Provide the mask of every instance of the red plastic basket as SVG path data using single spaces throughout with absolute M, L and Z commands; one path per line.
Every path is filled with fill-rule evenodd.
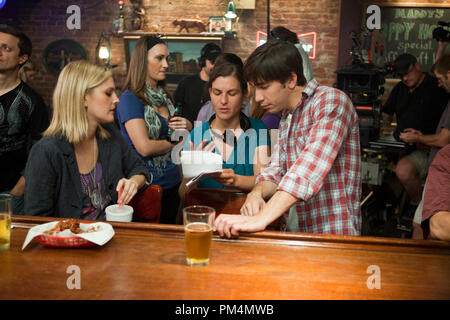
M 83 238 L 77 237 L 61 237 L 46 235 L 40 235 L 35 237 L 36 241 L 41 244 L 47 247 L 60 248 L 83 248 L 96 246 L 98 245 Z

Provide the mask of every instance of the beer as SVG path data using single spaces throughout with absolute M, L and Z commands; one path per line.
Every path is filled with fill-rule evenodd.
M 11 215 L 7 214 L 0 213 L 0 250 L 4 249 L 8 249 L 10 246 L 11 223 Z
M 185 226 L 186 255 L 186 260 L 189 265 L 203 265 L 209 263 L 209 258 L 210 250 L 212 239 L 212 227 L 206 223 L 200 222 L 193 222 Z

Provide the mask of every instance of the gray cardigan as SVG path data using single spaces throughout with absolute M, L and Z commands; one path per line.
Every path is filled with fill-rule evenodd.
M 49 216 L 80 219 L 82 215 L 82 206 L 83 200 L 86 196 L 82 190 L 80 176 L 73 146 L 61 135 L 54 137 L 44 137 L 32 147 L 25 170 L 25 215 Z M 113 203 L 117 203 L 117 196 L 116 187 L 119 180 L 124 177 L 128 178 L 137 174 L 144 174 L 148 182 L 152 181 L 151 174 L 137 154 L 123 138 L 119 131 L 112 124 L 102 125 L 110 134 L 110 138 L 104 140 L 97 137 L 99 153 L 98 158 L 102 166 L 104 183 Z

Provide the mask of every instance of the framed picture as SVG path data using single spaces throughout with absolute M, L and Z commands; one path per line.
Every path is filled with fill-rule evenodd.
M 172 36 L 162 36 L 162 38 L 168 46 L 169 55 L 168 60 L 169 67 L 167 71 L 166 78 L 169 90 L 171 86 L 176 86 L 186 76 L 198 73 L 201 69 L 198 62 L 201 50 L 205 44 L 212 42 L 222 48 L 222 37 L 217 36 L 213 37 Z M 125 54 L 128 67 L 133 48 L 140 37 L 130 36 L 124 36 L 125 48 Z
M 227 24 L 225 18 L 222 16 L 218 16 L 216 17 L 210 17 L 209 22 L 209 32 L 212 33 L 223 33 L 225 32 L 227 28 Z

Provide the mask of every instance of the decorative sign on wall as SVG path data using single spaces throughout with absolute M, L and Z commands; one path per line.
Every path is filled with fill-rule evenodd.
M 77 42 L 73 40 L 69 39 L 60 39 L 62 40 L 57 40 L 51 43 L 45 48 L 43 56 L 43 63 L 46 70 L 56 76 L 58 76 L 60 71 L 65 67 L 69 62 L 79 60 L 87 60 L 87 54 L 85 49 Z
M 438 27 L 438 21 L 450 22 L 450 7 L 443 8 L 435 7 L 381 7 L 381 31 L 384 35 L 386 40 L 386 57 L 387 61 L 393 62 L 399 55 L 406 52 L 415 56 L 421 64 L 421 71 L 431 72 L 430 71 L 434 61 L 434 56 L 437 50 L 438 42 L 433 37 L 433 30 Z M 443 7 L 445 1 L 442 2 Z
M 302 47 L 307 54 L 310 59 L 315 59 L 316 57 L 316 53 L 317 33 L 315 32 L 307 32 L 309 33 L 297 34 L 299 41 L 299 42 L 302 46 Z M 266 33 L 262 31 L 257 31 L 256 37 L 256 41 L 257 47 L 263 44 L 267 41 L 267 33 Z

